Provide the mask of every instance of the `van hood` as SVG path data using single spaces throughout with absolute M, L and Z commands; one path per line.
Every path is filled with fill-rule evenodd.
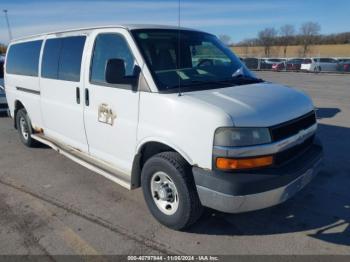
M 215 107 L 219 108 L 228 114 L 232 119 L 234 126 L 245 127 L 268 127 L 285 122 L 292 119 L 297 118 L 313 110 L 314 108 L 311 99 L 305 94 L 292 88 L 281 85 L 265 82 L 262 83 L 229 87 L 217 89 L 184 93 L 185 95 Z

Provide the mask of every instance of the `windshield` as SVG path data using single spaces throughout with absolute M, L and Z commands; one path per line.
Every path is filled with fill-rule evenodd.
M 208 89 L 219 88 L 241 84 L 239 85 L 262 81 L 255 77 L 229 49 L 225 46 L 213 35 L 200 32 L 181 30 L 155 29 L 140 30 L 133 30 L 132 32 L 138 46 L 151 72 L 160 91 L 176 90 L 180 83 L 181 91 L 183 92 L 201 89 Z

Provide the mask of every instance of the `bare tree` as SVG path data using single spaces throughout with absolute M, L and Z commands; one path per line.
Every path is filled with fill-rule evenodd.
M 6 46 L 0 43 L 0 54 L 5 54 L 6 52 Z
M 280 41 L 283 47 L 284 57 L 286 57 L 287 51 L 288 46 L 292 44 L 291 43 L 295 34 L 295 29 L 293 25 L 287 24 L 282 26 L 281 25 L 280 32 Z
M 309 46 L 313 44 L 315 41 L 315 40 L 321 29 L 320 25 L 318 23 L 310 22 L 305 22 L 300 28 L 300 33 L 301 39 L 303 46 L 303 55 L 305 56 L 309 51 Z
M 230 36 L 225 34 L 221 34 L 220 36 L 219 34 L 219 39 L 226 45 L 231 45 L 232 43 L 231 37 Z
M 271 46 L 275 43 L 277 32 L 274 28 L 265 28 L 265 29 L 259 32 L 258 34 L 258 38 L 261 45 L 264 46 L 264 51 L 266 56 L 268 57 L 270 56 Z

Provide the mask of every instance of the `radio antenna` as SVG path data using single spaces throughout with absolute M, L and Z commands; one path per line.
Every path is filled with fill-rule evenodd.
M 181 58 L 181 45 L 180 38 L 181 32 L 180 34 L 181 18 L 181 0 L 178 0 L 178 43 L 177 66 L 177 71 L 181 69 L 180 68 L 181 66 L 180 60 Z M 180 74 L 177 72 L 178 76 L 178 96 L 181 96 L 181 85 Z

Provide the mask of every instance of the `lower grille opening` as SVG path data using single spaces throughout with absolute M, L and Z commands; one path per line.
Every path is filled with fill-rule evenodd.
M 275 155 L 274 164 L 277 166 L 279 166 L 286 163 L 296 157 L 297 157 L 311 147 L 313 143 L 314 139 L 314 135 L 305 140 L 304 142 L 291 148 L 284 151 L 280 152 Z

